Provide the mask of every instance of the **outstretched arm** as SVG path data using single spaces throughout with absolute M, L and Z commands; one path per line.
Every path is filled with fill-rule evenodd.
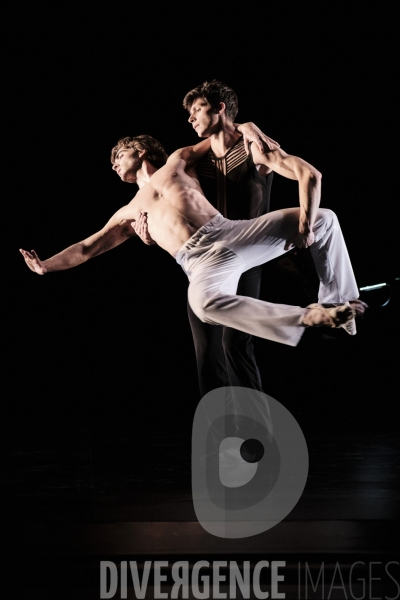
M 256 165 L 263 165 L 285 177 L 298 181 L 299 189 L 300 212 L 299 227 L 298 233 L 294 237 L 288 241 L 286 249 L 295 245 L 300 248 L 305 248 L 310 246 L 314 241 L 313 227 L 320 202 L 321 192 L 321 183 L 322 175 L 316 168 L 299 157 L 288 154 L 279 148 L 263 153 L 259 152 L 258 148 L 253 145 L 252 150 L 254 161 Z
M 40 275 L 43 275 L 49 272 L 64 270 L 77 266 L 98 255 L 114 248 L 136 234 L 131 225 L 132 218 L 128 216 L 132 211 L 128 205 L 115 213 L 105 226 L 100 231 L 81 241 L 72 245 L 46 260 L 41 261 L 33 249 L 30 253 L 25 250 L 19 249 L 27 265 L 32 271 Z

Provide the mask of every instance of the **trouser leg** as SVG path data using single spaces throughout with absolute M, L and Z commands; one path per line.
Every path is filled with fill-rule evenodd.
M 236 294 L 238 281 L 242 272 L 282 255 L 287 241 L 297 230 L 298 226 L 300 209 L 287 209 L 271 213 L 250 221 L 233 222 L 225 220 L 218 231 L 213 231 L 208 238 L 212 245 L 203 256 L 194 255 L 193 261 L 189 254 L 186 260 L 186 269 L 191 273 L 191 283 L 189 287 L 189 301 L 194 311 L 200 319 L 206 322 L 235 328 L 250 334 L 290 345 L 297 345 L 304 331 L 301 321 L 306 309 L 299 307 L 274 304 L 242 296 Z M 315 247 L 312 254 L 320 280 L 320 299 L 324 302 L 339 302 L 357 297 L 358 292 L 350 262 L 337 219 L 332 211 L 325 209 L 319 209 L 314 228 L 316 238 Z
M 358 298 L 359 292 L 348 252 L 337 216 L 332 210 L 324 209 L 318 212 L 324 213 L 316 220 L 314 230 L 316 237 L 316 241 L 310 248 L 311 253 L 320 282 L 318 301 L 322 303 L 330 303 L 339 304 Z
M 194 313 L 188 303 L 188 315 L 193 338 L 196 358 L 199 387 L 201 398 L 210 391 L 219 387 L 232 386 L 246 387 L 262 391 L 261 378 L 254 354 L 253 336 L 238 330 L 202 322 Z M 258 298 L 260 293 L 261 267 L 257 267 L 244 273 L 240 278 L 237 292 L 241 295 Z
M 188 316 L 193 338 L 196 358 L 199 387 L 201 398 L 211 390 L 231 385 L 229 381 L 222 341 L 223 327 L 202 322 L 196 315 L 188 303 Z
M 260 373 L 255 359 L 254 350 L 253 336 L 239 330 L 224 326 L 223 331 L 222 341 L 229 380 L 231 386 L 240 386 L 262 391 L 262 385 Z M 255 298 L 259 298 L 260 293 L 261 275 L 261 267 L 256 267 L 243 273 L 239 281 L 237 292 L 238 295 Z
M 201 257 L 201 264 L 197 267 L 191 264 L 191 281 L 188 291 L 188 298 L 190 306 L 200 320 L 213 325 L 220 325 L 237 329 L 246 333 L 290 345 L 297 345 L 305 329 L 298 324 L 307 310 L 300 307 L 270 303 L 248 297 L 237 295 L 237 288 L 240 277 L 243 271 L 243 263 L 237 254 L 225 248 L 218 246 Z

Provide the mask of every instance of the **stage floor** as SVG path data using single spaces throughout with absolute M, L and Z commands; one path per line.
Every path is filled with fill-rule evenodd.
M 287 598 L 305 597 L 296 580 L 298 564 L 327 565 L 327 580 L 338 563 L 347 573 L 354 562 L 385 564 L 399 557 L 398 527 L 400 512 L 400 438 L 395 409 L 397 392 L 392 345 L 396 341 L 397 307 L 393 302 L 389 310 L 373 311 L 354 338 L 340 332 L 313 331 L 301 341 L 301 353 L 293 363 L 293 350 L 274 344 L 276 363 L 268 393 L 285 404 L 298 421 L 305 435 L 309 452 L 309 475 L 304 492 L 294 509 L 281 523 L 264 533 L 248 538 L 232 540 L 217 538 L 207 533 L 196 520 L 191 497 L 191 419 L 197 402 L 195 390 L 188 391 L 186 407 L 179 411 L 173 399 L 164 399 L 172 410 L 162 409 L 147 428 L 145 418 L 132 419 L 132 411 L 121 420 L 120 406 L 101 415 L 76 409 L 71 418 L 43 422 L 39 417 L 24 421 L 14 412 L 2 440 L 4 447 L 0 482 L 3 505 L 2 551 L 6 580 L 12 584 L 14 592 L 6 598 L 99 598 L 99 566 L 101 560 L 136 561 L 142 568 L 145 560 L 189 561 L 190 565 L 199 560 L 249 561 L 253 566 L 260 560 L 286 561 L 288 575 L 284 589 Z M 393 582 L 384 581 L 376 585 L 375 592 L 395 597 L 396 588 Z M 343 590 L 331 591 L 330 598 L 343 598 Z M 146 598 L 152 598 L 154 591 L 150 585 Z M 127 598 L 134 597 L 130 586 Z

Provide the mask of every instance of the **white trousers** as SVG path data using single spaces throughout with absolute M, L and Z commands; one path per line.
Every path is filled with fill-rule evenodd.
M 293 346 L 297 345 L 304 331 L 301 321 L 306 309 L 298 306 L 275 304 L 252 298 L 237 295 L 238 280 L 244 271 L 269 261 L 285 253 L 284 247 L 287 241 L 298 229 L 300 208 L 290 208 L 272 212 L 252 220 L 232 221 L 218 214 L 203 226 L 182 246 L 175 258 L 189 278 L 188 300 L 193 312 L 204 322 L 234 328 L 262 338 Z M 310 250 L 320 282 L 318 302 L 323 303 L 341 303 L 358 298 L 359 294 L 349 256 L 338 220 L 334 212 L 328 209 L 319 209 L 314 226 L 315 241 Z

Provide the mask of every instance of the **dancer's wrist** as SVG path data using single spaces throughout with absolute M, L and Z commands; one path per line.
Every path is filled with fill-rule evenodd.
M 299 224 L 299 233 L 300 233 L 304 235 L 309 235 L 307 234 L 311 233 L 312 229 L 310 222 L 306 219 L 302 220 L 303 219 L 300 219 Z

